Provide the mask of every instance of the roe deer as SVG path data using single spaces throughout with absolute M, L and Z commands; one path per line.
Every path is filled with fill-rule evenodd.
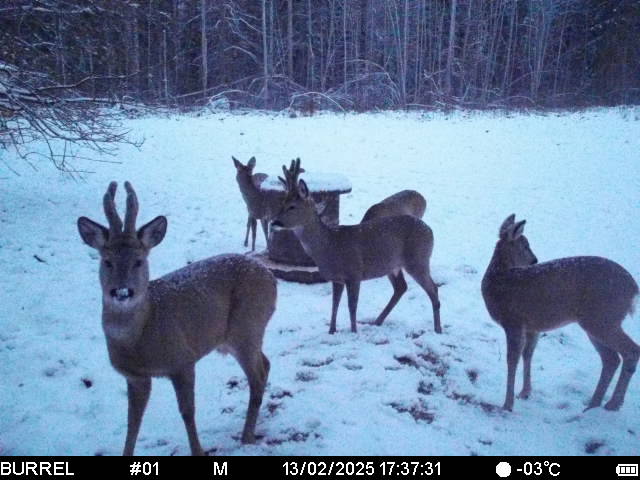
M 244 246 L 248 246 L 248 239 L 250 229 L 252 233 L 252 246 L 251 251 L 255 251 L 255 245 L 257 220 L 260 220 L 265 237 L 265 241 L 268 242 L 268 224 L 271 218 L 278 212 L 285 197 L 285 192 L 271 191 L 261 190 L 260 185 L 268 176 L 263 173 L 252 174 L 256 164 L 255 156 L 251 158 L 245 167 L 244 165 L 234 157 L 232 158 L 237 171 L 236 178 L 248 211 L 247 227 Z
M 404 190 L 386 198 L 380 202 L 375 204 L 368 209 L 360 223 L 372 220 L 372 219 L 405 214 L 413 216 L 419 219 L 422 218 L 426 209 L 426 200 L 419 192 L 412 190 Z
M 633 311 L 633 302 L 638 292 L 638 286 L 630 274 L 621 266 L 607 259 L 589 256 L 562 258 L 539 264 L 523 232 L 525 220 L 515 223 L 515 215 L 511 215 L 502 224 L 493 256 L 482 281 L 482 292 L 489 315 L 505 329 L 507 344 L 507 390 L 503 409 L 512 410 L 514 402 L 514 382 L 520 355 L 524 361 L 524 383 L 519 398 L 528 398 L 531 392 L 531 361 L 540 332 L 554 329 L 576 321 L 583 328 L 601 357 L 602 367 L 600 378 L 587 408 L 599 407 L 622 357 L 622 370 L 613 394 L 605 408 L 609 410 L 617 410 L 622 406 L 627 388 L 640 356 L 640 347 L 624 333 L 621 327 L 624 318 Z
M 380 326 L 408 288 L 401 269 L 406 270 L 421 286 L 427 293 L 432 304 L 435 332 L 441 333 L 438 290 L 430 275 L 429 262 L 433 247 L 433 232 L 423 221 L 407 215 L 387 217 L 351 226 L 328 226 L 321 221 L 304 180 L 296 181 L 300 163 L 298 158 L 288 171 L 283 167 L 286 179 L 279 178 L 286 185 L 287 197 L 280 212 L 273 218 L 272 226 L 292 229 L 306 252 L 316 263 L 322 276 L 333 284 L 333 304 L 329 334 L 335 333 L 337 311 L 344 288 L 346 284 L 352 332 L 356 332 L 356 312 L 361 281 L 387 275 L 395 291 L 387 305 L 374 322 Z
M 123 455 L 133 455 L 142 418 L 150 393 L 152 377 L 169 377 L 173 384 L 193 455 L 204 455 L 196 430 L 194 397 L 195 363 L 214 349 L 233 354 L 249 379 L 250 397 L 242 438 L 243 443 L 254 443 L 254 431 L 270 367 L 269 361 L 262 351 L 264 330 L 275 309 L 277 291 L 274 276 L 258 262 L 241 255 L 221 255 L 193 263 L 153 281 L 149 281 L 148 253 L 166 236 L 167 220 L 162 215 L 136 230 L 135 225 L 138 208 L 137 197 L 131 185 L 126 181 L 127 205 L 124 227 L 116 209 L 114 200 L 117 184 L 113 181 L 109 186 L 103 201 L 109 229 L 85 217 L 78 218 L 78 230 L 84 242 L 99 251 L 101 259 L 99 273 L 102 290 L 102 323 L 110 359 L 114 368 L 126 378 L 128 390 L 128 426 Z

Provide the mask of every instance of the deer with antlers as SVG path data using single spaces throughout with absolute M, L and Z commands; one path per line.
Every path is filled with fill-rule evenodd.
M 348 303 L 352 332 L 357 332 L 356 315 L 360 285 L 362 281 L 385 276 L 391 281 L 394 291 L 391 299 L 374 322 L 380 326 L 408 288 L 403 275 L 403 270 L 410 274 L 426 292 L 432 304 L 434 328 L 437 334 L 442 332 L 440 321 L 440 305 L 437 286 L 430 276 L 429 262 L 433 248 L 433 234 L 431 228 L 419 219 L 409 215 L 390 216 L 376 219 L 356 225 L 331 227 L 323 223 L 318 215 L 315 203 L 304 180 L 298 179 L 300 171 L 300 159 L 296 159 L 287 170 L 283 165 L 284 178 L 279 177 L 286 189 L 287 195 L 282 207 L 271 223 L 274 227 L 292 229 L 306 252 L 314 261 L 325 279 L 332 282 L 333 290 L 332 314 L 329 333 L 335 334 L 337 311 L 345 285 L 347 289 Z
M 275 278 L 263 265 L 242 255 L 221 255 L 198 261 L 155 280 L 149 281 L 148 253 L 163 240 L 167 229 L 167 218 L 159 216 L 136 230 L 135 224 L 138 211 L 138 200 L 133 187 L 126 181 L 127 207 L 124 224 L 118 215 L 115 204 L 116 183 L 112 182 L 103 198 L 104 210 L 109 224 L 107 228 L 85 217 L 78 218 L 78 230 L 84 242 L 98 251 L 101 256 L 99 274 L 102 291 L 102 323 L 111 364 L 127 381 L 128 405 L 128 426 L 123 455 L 132 455 L 150 392 L 152 377 L 168 377 L 173 384 L 193 455 L 204 455 L 196 430 L 194 394 L 196 362 L 214 349 L 234 355 L 247 376 L 250 392 L 249 404 L 242 436 L 243 443 L 255 442 L 255 427 L 271 364 L 261 349 L 265 328 L 275 309 L 277 292 Z

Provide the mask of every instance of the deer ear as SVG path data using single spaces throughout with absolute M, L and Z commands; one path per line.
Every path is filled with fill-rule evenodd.
M 319 217 L 323 217 L 328 207 L 328 203 L 325 201 L 320 201 L 315 204 L 316 211 Z
M 504 221 L 500 227 L 499 232 L 499 236 L 501 237 L 514 225 L 515 219 L 515 214 L 510 214 Z
M 256 158 L 252 156 L 247 165 L 248 168 L 253 169 L 256 165 Z
M 108 229 L 86 217 L 80 217 L 77 221 L 77 225 L 79 233 L 83 241 L 88 245 L 96 249 L 101 249 L 106 243 L 108 241 L 109 233 Z
M 166 233 L 167 227 L 167 219 L 163 216 L 159 216 L 154 219 L 143 226 L 138 230 L 137 235 L 140 241 L 141 241 L 145 248 L 150 249 L 158 245 L 163 239 Z
M 309 190 L 307 185 L 305 181 L 301 179 L 300 178 L 299 183 L 298 189 L 301 199 L 305 199 L 309 197 Z
M 510 235 L 509 235 L 511 240 L 515 240 L 522 236 L 526 220 L 522 220 L 514 225 L 512 228 Z
M 241 169 L 243 166 L 243 164 L 236 159 L 236 158 L 232 156 L 232 159 L 237 170 Z

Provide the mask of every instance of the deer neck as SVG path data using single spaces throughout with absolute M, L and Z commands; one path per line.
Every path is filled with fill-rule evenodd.
M 249 201 L 259 198 L 259 193 L 258 189 L 253 182 L 252 176 L 243 175 L 243 176 L 236 177 L 241 191 L 245 199 Z
M 499 275 L 506 274 L 513 266 L 504 252 L 497 244 L 487 269 L 485 276 L 494 275 Z
M 135 305 L 124 307 L 119 307 L 111 302 L 103 301 L 102 327 L 108 343 L 113 346 L 128 349 L 133 348 L 139 341 L 152 310 L 148 292 L 143 297 L 137 300 Z

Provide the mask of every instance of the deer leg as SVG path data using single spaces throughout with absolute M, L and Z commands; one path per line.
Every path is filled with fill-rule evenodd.
M 200 444 L 195 423 L 195 402 L 194 398 L 195 378 L 195 371 L 194 364 L 175 374 L 170 377 L 175 391 L 180 413 L 183 419 L 186 429 L 192 454 L 194 456 L 203 456 L 204 452 Z
M 261 352 L 262 359 L 264 368 L 265 382 L 269 375 L 270 369 L 270 362 L 268 358 L 265 354 Z
M 127 381 L 128 409 L 128 421 L 127 434 L 123 454 L 125 456 L 132 456 L 133 454 L 142 419 L 149 397 L 151 389 L 151 378 L 139 378 L 129 377 Z
M 618 352 L 622 358 L 622 366 L 620 375 L 611 398 L 605 405 L 604 409 L 614 411 L 619 410 L 623 403 L 626 392 L 630 381 L 637 367 L 640 357 L 640 346 L 638 345 L 619 328 L 611 332 L 606 340 L 608 348 L 612 348 Z
M 532 388 L 531 381 L 531 363 L 533 354 L 538 341 L 539 336 L 539 332 L 526 332 L 525 343 L 522 355 L 524 367 L 523 376 L 523 387 L 517 398 L 528 399 L 531 393 Z
M 519 360 L 524 348 L 525 340 L 525 333 L 524 329 L 520 327 L 514 328 L 505 328 L 507 347 L 507 388 L 505 400 L 503 407 L 504 410 L 512 411 L 514 402 L 514 390 L 516 373 Z
M 248 246 L 248 242 L 249 234 L 251 226 L 251 216 L 248 216 L 247 220 L 246 229 L 246 233 L 244 242 L 244 246 L 247 247 Z
M 245 423 L 242 435 L 242 443 L 255 443 L 255 429 L 270 369 L 270 363 L 267 357 L 260 350 L 260 348 L 253 345 L 241 345 L 237 350 L 235 354 L 236 358 L 247 377 L 250 390 L 250 396 Z
M 262 228 L 265 238 L 265 242 L 268 246 L 269 229 L 269 226 L 268 221 L 266 218 L 263 218 L 259 221 L 261 221 Z
M 333 289 L 333 294 L 332 311 L 330 327 L 329 334 L 334 334 L 336 331 L 336 324 L 337 312 L 338 308 L 344 288 L 344 283 L 334 282 L 332 283 Z
M 348 306 L 350 315 L 351 329 L 352 333 L 357 333 L 356 317 L 359 294 L 360 285 L 360 281 L 350 281 L 346 283 L 348 299 Z
M 255 251 L 256 229 L 257 231 L 257 221 L 256 219 L 252 217 L 251 220 L 252 241 L 252 246 L 251 251 Z
M 585 411 L 600 406 L 607 390 L 620 362 L 620 359 L 618 353 L 599 342 L 597 339 L 589 335 L 590 340 L 596 349 L 601 358 L 602 364 L 602 368 L 600 378 L 590 401 Z
M 394 291 L 390 300 L 378 317 L 374 323 L 379 326 L 382 325 L 388 315 L 395 306 L 407 289 L 407 284 L 401 269 L 397 274 L 389 274 L 388 277 L 393 287 Z
M 438 295 L 438 288 L 429 273 L 428 269 L 421 269 L 417 271 L 410 271 L 407 267 L 407 271 L 425 291 L 429 297 L 432 305 L 434 324 L 434 329 L 436 333 L 441 334 L 442 332 L 440 317 L 440 303 Z

